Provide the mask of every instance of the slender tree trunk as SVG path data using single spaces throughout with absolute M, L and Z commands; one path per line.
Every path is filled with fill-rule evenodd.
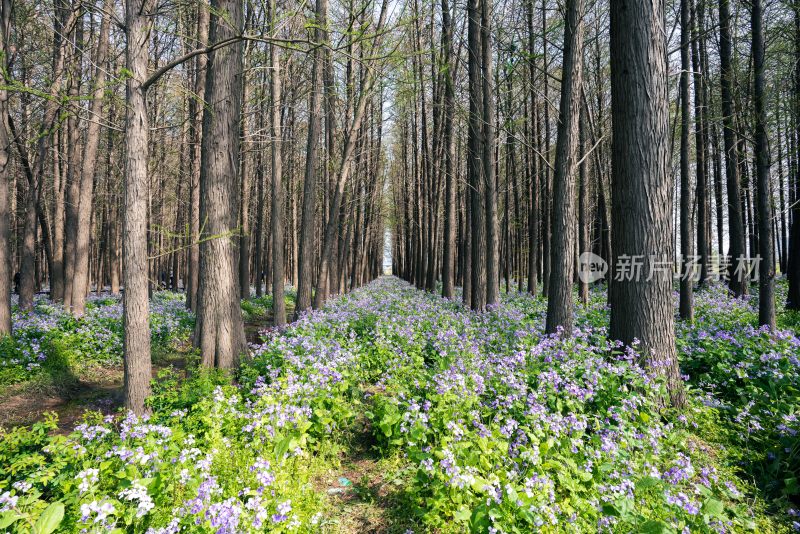
M 576 228 L 575 191 L 581 103 L 583 37 L 582 10 L 582 0 L 567 0 L 565 6 L 566 16 L 565 21 L 562 77 L 553 190 L 551 260 L 551 271 L 548 298 L 546 333 L 557 333 L 561 328 L 563 336 L 571 336 L 573 325 L 573 303 L 572 292 L 575 261 L 575 232 Z
M 587 162 L 589 154 L 587 153 L 586 136 L 587 124 L 585 116 L 587 112 L 585 106 L 581 106 L 581 119 L 579 129 L 579 141 L 580 153 L 579 176 L 580 184 L 578 206 L 579 211 L 578 222 L 578 233 L 579 237 L 578 246 L 578 253 L 579 257 L 586 252 L 590 251 L 590 228 L 589 223 L 590 219 L 589 208 L 589 188 L 587 167 L 589 166 Z M 589 301 L 589 280 L 585 277 L 579 277 L 579 296 L 581 301 L 584 305 L 588 305 Z
M 101 125 L 99 120 L 90 120 L 88 124 L 81 171 L 79 201 L 77 220 L 74 266 L 71 303 L 73 316 L 83 317 L 89 282 L 89 253 L 95 176 L 101 133 Z M 91 117 L 101 117 L 104 100 L 110 27 L 110 15 L 103 15 L 101 20 L 99 40 L 94 62 L 95 66 L 94 87 L 90 112 Z M 111 13 L 113 5 L 111 0 L 104 0 L 103 13 Z
M 270 93 L 271 111 L 270 115 L 272 172 L 272 212 L 271 223 L 272 255 L 273 299 L 272 309 L 274 325 L 280 327 L 286 323 L 286 313 L 284 297 L 285 271 L 284 246 L 284 237 L 285 233 L 284 222 L 285 203 L 282 166 L 281 99 L 280 59 L 278 47 L 274 44 L 270 44 Z M 275 0 L 270 0 L 268 5 L 271 30 L 274 37 L 277 33 L 277 16 L 275 4 Z
M 321 50 L 316 49 L 312 52 L 313 58 L 311 91 L 309 98 L 309 120 L 302 208 L 298 263 L 298 284 L 295 316 L 311 309 L 312 286 L 314 275 L 314 226 L 316 205 L 317 173 L 317 152 L 321 128 L 320 110 L 322 103 L 323 56 Z M 327 39 L 327 16 L 328 0 L 316 0 L 315 41 L 324 43 Z
M 189 233 L 190 244 L 188 256 L 187 277 L 186 302 L 188 308 L 196 310 L 199 273 L 199 243 L 201 230 L 200 209 L 200 185 L 202 126 L 208 57 L 205 53 L 195 57 L 193 86 L 189 88 L 193 93 L 189 103 L 190 139 L 192 144 L 191 159 L 192 164 L 191 169 Z M 208 42 L 210 14 L 206 0 L 198 1 L 197 26 L 197 46 L 205 46 Z
M 486 184 L 483 166 L 487 163 L 484 159 L 484 136 L 483 121 L 485 116 L 483 110 L 484 105 L 482 77 L 482 43 L 480 29 L 482 22 L 482 0 L 468 0 L 468 70 L 470 103 L 469 110 L 469 138 L 468 155 L 470 210 L 470 232 L 471 236 L 470 257 L 471 284 L 470 291 L 470 306 L 473 310 L 482 311 L 486 308 L 486 264 L 487 259 L 486 248 Z
M 742 215 L 738 160 L 737 153 L 737 138 L 734 121 L 732 86 L 733 82 L 732 57 L 732 46 L 730 30 L 730 22 L 729 0 L 719 0 L 720 38 L 720 54 L 721 72 L 720 76 L 724 145 L 728 203 L 729 231 L 730 288 L 736 297 L 746 295 L 748 291 L 748 277 L 736 271 L 737 263 L 746 255 L 744 229 Z
M 455 97 L 453 73 L 454 69 L 452 24 L 449 4 L 448 0 L 441 0 L 442 20 L 442 50 L 444 61 L 442 78 L 444 87 L 443 106 L 443 140 L 445 184 L 445 197 L 444 246 L 442 266 L 442 297 L 450 299 L 454 297 L 454 275 L 456 240 L 456 220 L 457 186 L 454 166 L 455 150 L 453 131 L 453 117 L 455 109 Z
M 498 202 L 495 149 L 495 113 L 492 58 L 492 45 L 490 36 L 491 22 L 492 0 L 481 0 L 481 36 L 483 100 L 483 170 L 485 185 L 485 197 L 484 202 L 486 213 L 486 306 L 493 306 L 499 304 L 500 297 L 499 280 L 499 267 L 500 263 L 498 218 L 497 209 Z
M 786 308 L 792 310 L 800 310 L 800 203 L 798 197 L 800 190 L 800 173 L 798 169 L 800 154 L 790 150 L 794 158 L 794 165 L 790 166 L 794 172 L 790 173 L 794 182 L 793 187 L 790 180 L 790 192 L 789 197 L 791 208 L 791 222 L 789 230 L 789 234 L 787 275 L 789 283 Z M 793 116 L 796 128 L 800 123 L 800 69 L 796 67 L 794 75 Z M 796 65 L 800 65 L 800 5 L 795 4 L 794 9 L 794 57 Z M 789 136 L 795 139 L 794 149 L 798 147 L 796 136 Z
M 693 292 L 692 233 L 692 193 L 689 158 L 690 115 L 689 84 L 690 68 L 690 32 L 691 20 L 689 0 L 681 0 L 681 64 L 680 87 L 681 126 L 680 149 L 680 248 L 681 254 L 680 279 L 679 314 L 681 319 L 689 322 L 693 321 Z
M 765 88 L 765 49 L 763 19 L 763 8 L 761 0 L 752 0 L 752 17 L 751 21 L 752 39 L 752 52 L 754 72 L 755 136 L 756 176 L 758 212 L 759 262 L 759 324 L 774 330 L 776 326 L 775 297 L 775 274 L 773 220 L 770 177 L 770 160 L 767 133 L 767 118 Z

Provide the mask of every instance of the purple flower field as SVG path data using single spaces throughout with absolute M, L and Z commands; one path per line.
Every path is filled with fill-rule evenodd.
M 154 383 L 150 416 L 88 414 L 69 436 L 53 436 L 54 421 L 0 431 L 0 530 L 23 532 L 53 524 L 52 532 L 347 532 L 338 498 L 320 486 L 321 477 L 338 469 L 360 424 L 367 429 L 371 457 L 394 479 L 385 527 L 391 532 L 779 532 L 794 529 L 800 459 L 797 452 L 800 341 L 790 322 L 773 335 L 755 327 L 753 302 L 730 299 L 722 288 L 711 287 L 697 294 L 698 318 L 693 326 L 679 325 L 678 340 L 690 407 L 679 414 L 659 407 L 665 386 L 639 365 L 636 347 L 622 347 L 606 340 L 608 316 L 603 290 L 593 290 L 589 306 L 576 306 L 576 331 L 571 339 L 543 335 L 546 301 L 523 294 L 506 295 L 499 306 L 481 315 L 466 310 L 458 303 L 422 292 L 395 278 L 384 277 L 303 317 L 283 331 L 267 331 L 235 376 L 198 369 L 184 382 L 167 373 Z M 113 325 L 119 318 L 119 304 L 109 300 L 94 303 L 87 319 L 75 325 L 44 301 L 28 316 L 14 316 L 20 344 L 27 351 L 19 362 L 3 361 L 7 367 L 47 362 L 48 332 L 59 329 L 71 336 L 88 336 L 109 359 L 121 354 Z M 168 298 L 154 305 L 153 336 L 184 336 L 186 315 Z

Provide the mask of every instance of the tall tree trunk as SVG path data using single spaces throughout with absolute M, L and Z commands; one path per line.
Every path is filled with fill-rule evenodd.
M 318 48 L 313 51 L 312 79 L 309 100 L 309 118 L 301 222 L 298 263 L 298 283 L 295 315 L 297 316 L 311 308 L 312 287 L 314 275 L 314 226 L 316 205 L 317 173 L 317 153 L 321 128 L 320 110 L 322 103 L 323 52 Z M 316 0 L 315 40 L 321 43 L 327 41 L 327 16 L 328 0 Z
M 581 107 L 583 34 L 582 13 L 582 0 L 567 0 L 565 7 L 566 14 L 565 21 L 562 77 L 553 190 L 551 259 L 551 269 L 547 308 L 546 333 L 555 333 L 562 329 L 562 335 L 571 337 L 573 326 L 573 305 L 572 292 L 575 261 L 575 183 L 577 171 L 577 155 Z
M 671 247 L 672 225 L 670 212 L 671 186 L 668 170 L 669 158 L 669 112 L 668 103 L 664 3 L 660 0 L 611 0 L 611 80 L 613 141 L 612 146 L 612 266 L 618 265 L 622 256 L 642 258 L 645 276 L 626 277 L 612 284 L 609 291 L 609 303 L 611 307 L 610 337 L 627 345 L 639 340 L 637 348 L 653 371 L 665 376 L 672 405 L 681 406 L 686 402 L 677 361 L 672 300 L 672 268 L 658 268 L 656 261 L 669 265 L 672 257 Z
M 189 103 L 190 138 L 191 146 L 191 173 L 189 217 L 189 237 L 190 241 L 188 257 L 187 276 L 186 303 L 188 308 L 196 310 L 199 273 L 199 245 L 201 228 L 200 211 L 200 188 L 202 128 L 203 112 L 205 105 L 205 92 L 208 55 L 199 53 L 194 62 L 194 79 L 189 90 L 193 93 Z M 197 2 L 198 9 L 197 18 L 197 46 L 205 46 L 208 42 L 210 15 L 209 7 L 205 0 Z
M 90 120 L 88 124 L 81 174 L 77 223 L 74 265 L 71 302 L 73 315 L 77 317 L 83 316 L 89 283 L 89 255 L 94 186 L 98 150 L 100 142 L 101 125 L 99 120 Z M 101 117 L 104 100 L 110 27 L 110 15 L 103 15 L 101 21 L 98 46 L 94 60 L 95 67 L 94 88 L 90 110 L 90 117 Z M 111 13 L 113 5 L 111 0 L 104 0 L 103 13 Z
M 204 108 L 200 181 L 200 219 L 204 222 L 201 234 L 195 337 L 195 344 L 200 350 L 203 366 L 233 369 L 246 346 L 239 296 L 236 256 L 232 234 L 237 225 L 238 165 L 242 88 L 242 44 L 238 42 L 213 51 L 209 58 L 205 92 L 207 104 Z M 232 38 L 242 32 L 243 18 L 243 4 L 235 0 L 214 0 L 211 6 L 212 16 L 209 42 L 217 42 Z
M 443 105 L 443 140 L 445 184 L 445 193 L 444 248 L 442 262 L 442 296 L 450 300 L 454 295 L 454 275 L 456 244 L 456 220 L 457 186 L 454 166 L 455 150 L 453 131 L 453 117 L 455 109 L 455 97 L 453 72 L 455 67 L 453 59 L 453 34 L 450 7 L 448 0 L 441 0 L 442 20 L 442 41 L 443 67 L 444 71 L 442 75 L 444 88 Z
M 767 133 L 767 118 L 765 88 L 765 49 L 763 19 L 763 8 L 761 0 L 752 0 L 752 17 L 751 21 L 752 39 L 752 52 L 754 71 L 755 135 L 756 177 L 757 187 L 759 254 L 759 324 L 767 326 L 773 331 L 776 327 L 775 294 L 775 279 L 773 216 L 770 177 L 770 160 Z
M 495 112 L 493 79 L 491 31 L 491 20 L 492 0 L 481 0 L 481 36 L 483 100 L 483 170 L 485 185 L 485 198 L 483 202 L 486 212 L 486 306 L 498 305 L 500 299 L 499 274 L 500 257 L 499 252 L 499 238 L 497 206 L 498 202 L 495 148 Z
M 483 311 L 486 306 L 486 221 L 484 165 L 484 132 L 482 123 L 484 119 L 482 73 L 482 42 L 480 33 L 482 0 L 468 0 L 468 51 L 469 107 L 469 132 L 468 161 L 470 206 L 469 210 L 471 242 L 470 247 L 470 307 L 474 310 Z
M 278 47 L 274 44 L 270 44 L 270 95 L 271 109 L 270 118 L 272 170 L 272 213 L 271 222 L 272 258 L 273 298 L 272 308 L 274 325 L 280 327 L 286 323 L 286 313 L 284 295 L 285 274 L 284 243 L 285 230 L 284 225 L 285 204 L 282 166 L 281 99 L 280 59 Z M 275 0 L 269 0 L 268 6 L 271 31 L 274 38 L 277 34 L 277 23 L 278 19 L 276 11 Z
M 148 143 L 149 129 L 146 98 L 142 85 L 147 76 L 150 20 L 154 7 L 154 0 L 128 0 L 126 6 L 126 27 L 127 31 L 126 66 L 130 74 L 127 80 L 126 163 L 123 244 L 123 299 L 124 395 L 126 408 L 138 414 L 145 413 L 145 400 L 150 391 L 151 367 L 147 265 L 147 243 Z
M 0 87 L 0 339 L 6 335 L 11 334 L 12 328 L 10 299 L 11 295 L 12 268 L 11 259 L 11 222 L 12 218 L 9 188 L 9 168 L 11 147 L 7 124 L 8 110 L 8 92 Z M 2 72 L 6 72 L 9 46 L 9 39 L 12 4 L 12 0 L 0 0 L 0 64 Z
M 798 169 L 800 154 L 790 151 L 794 158 L 791 175 L 789 200 L 792 207 L 789 234 L 787 275 L 789 283 L 786 308 L 792 310 L 800 310 L 800 204 L 798 197 L 800 190 L 800 173 Z M 794 9 L 794 57 L 795 61 L 793 105 L 793 116 L 796 128 L 800 126 L 800 5 L 795 4 Z M 795 140 L 795 149 L 799 146 L 795 136 L 789 136 Z M 793 186 L 791 180 L 795 181 Z
M 744 230 L 741 205 L 741 198 L 738 161 L 737 136 L 734 124 L 734 116 L 732 86 L 733 82 L 732 57 L 732 46 L 730 30 L 731 21 L 729 4 L 730 0 L 719 0 L 720 38 L 720 55 L 721 71 L 720 78 L 725 159 L 728 203 L 729 231 L 730 288 L 736 297 L 746 295 L 748 291 L 748 277 L 736 271 L 736 265 L 746 255 Z
M 689 155 L 690 113 L 689 86 L 690 67 L 690 32 L 691 20 L 689 0 L 681 0 L 681 72 L 680 79 L 681 123 L 680 152 L 680 249 L 681 253 L 679 311 L 680 318 L 689 322 L 693 321 L 693 294 L 692 231 L 692 194 Z

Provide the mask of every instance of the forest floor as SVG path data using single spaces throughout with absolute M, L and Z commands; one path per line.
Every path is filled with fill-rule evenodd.
M 123 365 L 103 367 L 91 365 L 81 370 L 77 375 L 71 372 L 60 373 L 56 375 L 46 374 L 30 381 L 10 386 L 0 393 L 0 427 L 11 427 L 32 424 L 42 420 L 46 412 L 52 412 L 58 415 L 58 433 L 65 435 L 71 433 L 87 411 L 95 411 L 107 415 L 116 414 L 123 403 Z M 152 377 L 157 378 L 159 371 L 170 368 L 180 371 L 185 371 L 189 347 L 181 347 L 176 351 L 161 355 L 153 360 Z

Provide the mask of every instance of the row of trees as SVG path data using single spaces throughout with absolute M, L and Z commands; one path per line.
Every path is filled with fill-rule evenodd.
M 455 286 L 463 286 L 463 302 L 478 311 L 499 302 L 499 285 L 548 297 L 546 331 L 572 333 L 572 292 L 577 283 L 581 300 L 588 301 L 589 279 L 579 275 L 581 253 L 592 252 L 607 262 L 612 337 L 628 344 L 638 339 L 650 362 L 666 374 L 675 404 L 682 403 L 675 345 L 672 296 L 674 264 L 680 279 L 680 318 L 693 320 L 692 290 L 717 276 L 724 277 L 735 296 L 747 295 L 751 280 L 758 278 L 760 323 L 775 328 L 775 277 L 778 270 L 789 277 L 788 309 L 800 309 L 800 41 L 800 9 L 793 5 L 752 3 L 732 6 L 730 1 L 681 0 L 675 3 L 609 2 L 512 0 L 495 10 L 491 0 L 471 0 L 462 18 L 450 4 L 413 5 L 415 25 L 406 28 L 408 46 L 418 53 L 407 59 L 392 157 L 394 250 L 394 272 L 431 292 L 441 279 L 443 296 L 453 298 Z M 462 96 L 463 109 L 451 105 Z
M 388 2 L 338 5 L 330 16 L 328 0 L 317 0 L 315 7 L 293 2 L 219 0 L 160 3 L 155 0 L 129 0 L 123 8 L 108 0 L 57 0 L 51 5 L 23 1 L 2 3 L 0 46 L 4 83 L 0 93 L 0 336 L 11 332 L 10 291 L 15 278 L 21 311 L 32 309 L 35 291 L 49 288 L 51 298 L 77 317 L 84 315 L 89 289 L 123 292 L 126 406 L 141 413 L 150 385 L 149 297 L 156 288 L 186 289 L 186 305 L 197 313 L 194 341 L 204 365 L 230 369 L 247 349 L 239 299 L 272 292 L 274 325 L 281 326 L 288 320 L 283 291 L 287 282 L 299 288 L 295 314 L 323 305 L 330 295 L 348 291 L 381 274 L 384 239 L 383 126 L 385 89 L 383 74 L 391 56 L 387 41 Z

